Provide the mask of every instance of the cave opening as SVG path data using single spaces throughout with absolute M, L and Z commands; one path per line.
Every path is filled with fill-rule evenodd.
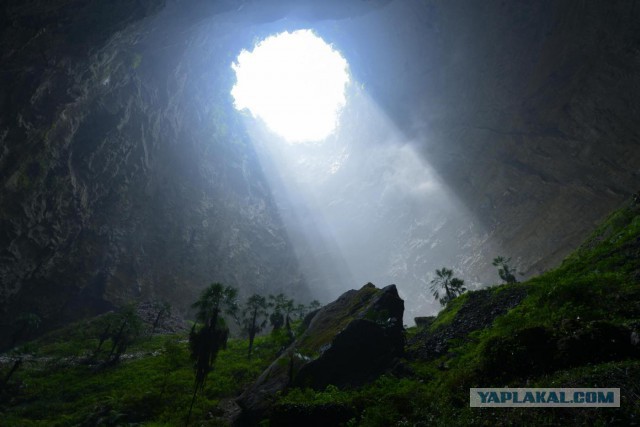
M 289 32 L 285 31 L 265 38 L 256 44 L 252 51 L 242 50 L 232 65 L 237 81 L 231 91 L 236 109 L 241 110 L 247 109 L 255 119 L 261 120 L 270 130 L 290 143 L 297 143 L 323 140 L 334 132 L 338 124 L 340 114 L 346 102 L 345 92 L 350 79 L 347 61 L 339 52 L 308 28 Z
M 3 42 L 0 128 L 0 212 L 0 329 L 27 308 L 51 324 L 82 315 L 74 306 L 80 300 L 90 315 L 133 298 L 167 297 L 185 312 L 202 287 L 213 281 L 237 285 L 244 294 L 289 292 L 297 298 L 329 300 L 362 283 L 396 284 L 406 303 L 407 317 L 435 314 L 441 307 L 428 290 L 436 269 L 451 268 L 472 289 L 499 281 L 491 259 L 498 255 L 512 258 L 528 277 L 557 264 L 584 237 L 589 228 L 637 188 L 637 111 L 629 108 L 637 96 L 635 44 L 638 26 L 623 5 L 593 4 L 579 13 L 560 3 L 541 2 L 520 7 L 471 2 L 464 8 L 444 2 L 403 1 L 295 2 L 161 1 L 146 11 L 136 2 L 120 2 L 108 11 L 97 2 L 77 0 L 83 11 L 71 15 L 66 1 L 47 8 L 38 0 L 26 8 L 14 0 L 0 15 Z M 329 87 L 329 67 L 315 58 L 306 41 L 314 42 L 337 63 L 337 85 Z M 259 79 L 242 94 L 250 58 L 263 52 L 270 61 L 252 71 Z M 321 80 L 315 81 L 299 68 L 310 63 Z M 250 99 L 257 84 L 262 92 L 255 109 Z M 329 106 L 327 117 L 312 110 Z

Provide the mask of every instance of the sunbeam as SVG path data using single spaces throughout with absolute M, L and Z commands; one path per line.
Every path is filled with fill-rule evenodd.
M 332 299 L 345 291 L 368 282 L 383 285 L 397 283 L 406 305 L 405 323 L 413 323 L 413 317 L 436 313 L 440 307 L 428 290 L 435 269 L 447 266 L 464 276 L 470 289 L 480 286 L 481 279 L 473 273 L 484 260 L 473 251 L 484 243 L 486 248 L 490 239 L 479 223 L 440 179 L 437 173 L 415 150 L 415 145 L 425 141 L 408 140 L 394 125 L 360 86 L 352 85 L 338 131 L 321 144 L 286 144 L 253 120 L 247 120 L 247 125 L 287 230 L 307 280 L 321 298 Z

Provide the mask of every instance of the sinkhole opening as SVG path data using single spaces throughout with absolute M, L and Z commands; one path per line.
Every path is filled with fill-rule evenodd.
M 308 29 L 285 32 L 270 36 L 258 43 L 251 52 L 243 49 L 232 66 L 238 80 L 231 90 L 236 110 L 248 109 L 254 118 L 261 119 L 269 129 L 291 143 L 318 141 L 323 140 L 334 132 L 338 124 L 340 113 L 346 102 L 345 90 L 350 79 L 347 60 L 329 44 Z

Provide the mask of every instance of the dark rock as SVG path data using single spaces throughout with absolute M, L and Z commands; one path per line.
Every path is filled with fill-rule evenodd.
M 416 373 L 410 365 L 404 361 L 398 358 L 387 372 L 397 378 L 408 378 L 415 377 Z
M 414 320 L 416 324 L 417 327 L 428 327 L 434 321 L 436 317 L 434 316 L 425 316 L 423 317 L 415 317 Z
M 442 216 L 443 227 L 434 227 L 408 205 L 380 206 L 376 195 L 352 210 L 353 197 L 335 197 L 335 211 L 376 211 L 380 228 L 394 233 L 370 233 L 386 243 L 376 260 L 401 259 L 407 268 L 383 262 L 376 268 L 400 278 L 422 277 L 439 263 L 459 259 L 465 277 L 482 282 L 496 273 L 487 258 L 497 243 L 528 272 L 540 271 L 560 261 L 594 223 L 638 189 L 640 109 L 635 108 L 640 86 L 638 51 L 640 9 L 631 2 L 588 2 L 577 8 L 574 2 L 483 2 L 365 1 L 172 1 L 154 0 L 102 2 L 88 1 L 7 0 L 0 13 L 0 326 L 26 311 L 44 318 L 42 329 L 59 321 L 94 315 L 136 298 L 166 298 L 185 308 L 212 278 L 240 287 L 247 293 L 287 289 L 306 298 L 302 274 L 312 283 L 339 283 L 300 270 L 290 237 L 297 234 L 285 228 L 264 169 L 229 98 L 234 76 L 229 64 L 254 38 L 286 28 L 285 22 L 314 19 L 313 26 L 349 58 L 355 80 L 367 85 L 367 94 L 410 141 L 417 155 L 425 158 L 473 217 Z M 333 175 L 336 188 L 350 188 L 343 173 Z M 384 141 L 372 137 L 365 150 Z M 346 155 L 353 160 L 353 144 L 348 144 Z M 12 332 L 0 328 L 0 341 Z M 460 245 L 444 244 L 455 235 Z M 312 256 L 299 266 L 316 264 Z
M 393 284 L 380 290 L 370 283 L 359 290 L 348 291 L 332 303 L 320 309 L 309 322 L 309 326 L 279 358 L 239 397 L 238 402 L 243 409 L 243 415 L 238 423 L 251 425 L 265 415 L 274 402 L 276 393 L 290 386 L 302 386 L 320 389 L 330 384 L 343 387 L 359 385 L 374 379 L 393 365 L 399 355 L 403 355 L 404 339 L 402 320 L 404 304 Z
M 408 341 L 408 356 L 413 358 L 432 359 L 445 355 L 449 347 L 449 340 L 466 337 L 469 333 L 486 327 L 492 324 L 494 320 L 519 304 L 526 295 L 526 291 L 524 287 L 516 285 L 511 287 L 506 287 L 498 292 L 488 289 L 472 292 L 465 296 L 466 299 L 450 323 L 439 327 L 434 331 L 430 331 L 427 327 L 421 330 Z
M 640 354 L 633 342 L 633 331 L 623 326 L 616 325 L 603 321 L 587 322 L 572 330 L 566 332 L 557 339 L 557 350 L 556 357 L 560 366 L 577 366 L 587 363 L 597 363 L 625 359 Z
M 273 410 L 269 418 L 271 425 L 281 427 L 300 427 L 298 426 L 313 427 L 338 426 L 344 424 L 357 415 L 356 411 L 351 407 L 336 403 L 327 403 L 316 405 L 276 405 Z
M 388 330 L 373 322 L 362 319 L 355 319 L 340 333 L 336 336 L 331 345 L 318 359 L 313 360 L 301 367 L 296 376 L 294 382 L 295 386 L 323 389 L 326 385 L 349 386 L 359 385 L 377 377 L 402 350 L 401 342 L 394 334 L 394 330 Z
M 53 3 L 37 0 L 25 7 L 20 1 L 3 2 L 0 18 L 0 202 L 0 349 L 10 344 L 11 320 L 25 312 L 34 313 L 43 319 L 39 334 L 67 322 L 105 312 L 132 301 L 156 298 L 170 300 L 176 309 L 184 312 L 212 278 L 240 288 L 242 293 L 277 292 L 285 288 L 290 296 L 302 301 L 310 298 L 257 156 L 242 125 L 230 119 L 233 110 L 225 84 L 233 73 L 227 61 L 236 47 L 226 42 L 222 52 L 212 47 L 208 54 L 185 55 L 184 49 L 158 49 L 156 28 L 168 39 L 174 39 L 197 19 L 192 10 L 166 10 L 164 0 L 97 2 L 82 0 Z M 222 12 L 222 2 L 195 2 L 212 6 L 205 11 L 210 17 Z M 208 69 L 207 75 L 182 71 L 185 61 L 202 71 Z M 221 113 L 221 118 L 201 120 L 213 109 Z M 207 100 L 198 95 L 208 90 Z
M 540 374 L 550 371 L 554 364 L 554 358 L 555 344 L 552 332 L 542 327 L 534 327 L 524 329 L 509 337 L 493 337 L 486 342 L 481 354 L 481 362 L 479 370 L 481 376 L 495 380 L 504 380 L 515 377 L 528 377 L 534 374 Z
M 144 324 L 148 331 L 153 331 L 154 334 L 171 334 L 181 332 L 189 331 L 189 325 L 185 320 L 175 309 L 169 308 L 169 312 L 164 312 L 159 316 L 160 307 L 162 303 L 157 301 L 143 301 L 136 306 L 136 312 Z
M 481 352 L 481 362 L 480 373 L 485 379 L 508 381 L 512 379 L 533 377 L 560 369 L 570 368 L 592 363 L 600 363 L 627 359 L 640 356 L 640 349 L 633 342 L 633 331 L 626 327 L 602 321 L 584 322 L 567 321 L 556 332 L 544 327 L 525 328 L 510 336 L 494 337 L 487 341 Z

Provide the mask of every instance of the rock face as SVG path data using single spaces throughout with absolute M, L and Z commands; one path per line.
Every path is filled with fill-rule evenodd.
M 590 364 L 637 358 L 640 354 L 640 349 L 633 339 L 633 330 L 625 326 L 615 325 L 605 321 L 597 321 L 583 322 L 569 319 L 557 330 L 541 327 L 526 328 L 509 337 L 497 338 L 488 342 L 482 353 L 481 375 L 494 377 L 498 382 L 516 378 L 525 378 L 538 374 Z
M 526 296 L 526 290 L 523 286 L 507 288 L 498 294 L 489 290 L 480 290 L 472 293 L 464 294 L 447 309 L 455 311 L 451 322 L 437 327 L 432 331 L 430 327 L 434 319 L 429 322 L 414 336 L 408 342 L 408 357 L 426 360 L 431 360 L 446 354 L 449 347 L 449 341 L 453 339 L 465 339 L 471 332 L 485 328 L 491 325 L 495 319 L 518 305 Z M 417 318 L 415 323 L 420 326 Z
M 0 10 L 0 348 L 7 327 L 19 313 L 35 313 L 49 324 L 107 310 L 130 299 L 166 299 L 184 308 L 204 285 L 216 280 L 240 287 L 243 293 L 284 291 L 301 299 L 308 295 L 305 284 L 313 272 L 313 256 L 304 260 L 310 271 L 302 271 L 259 161 L 228 93 L 235 80 L 230 65 L 242 48 L 250 48 L 255 39 L 280 31 L 310 26 L 347 56 L 355 79 L 366 86 L 366 94 L 433 169 L 474 219 L 468 223 L 445 216 L 436 224 L 405 206 L 382 211 L 374 202 L 364 205 L 339 197 L 330 201 L 336 209 L 353 209 L 348 223 L 363 223 L 357 215 L 374 216 L 384 243 L 375 258 L 389 281 L 415 287 L 411 300 L 421 302 L 420 314 L 436 310 L 432 299 L 423 292 L 428 273 L 446 263 L 477 283 L 496 280 L 489 260 L 499 254 L 511 256 L 520 269 L 533 274 L 558 262 L 604 215 L 638 189 L 640 97 L 640 9 L 633 0 L 613 2 L 545 1 L 532 2 L 423 0 L 399 1 L 173 1 L 153 0 L 101 2 L 87 0 L 8 2 Z M 370 200 L 380 199 L 378 186 L 356 188 Z M 339 260 L 337 252 L 326 258 Z
M 240 288 L 241 294 L 283 292 L 303 300 L 309 296 L 256 156 L 230 101 L 227 89 L 233 73 L 225 59 L 235 47 L 228 42 L 222 50 L 191 32 L 179 39 L 177 35 L 192 18 L 186 10 L 181 14 L 161 1 L 123 2 L 108 5 L 80 0 L 68 2 L 9 2 L 0 14 L 0 100 L 0 349 L 13 319 L 23 312 L 37 313 L 44 326 L 102 312 L 133 299 L 160 299 L 170 301 L 176 309 L 184 309 L 194 300 L 200 288 L 216 280 Z M 190 40 L 201 48 L 186 52 L 183 47 Z
M 307 328 L 283 354 L 239 397 L 238 402 L 244 411 L 240 424 L 250 424 L 260 419 L 270 407 L 276 393 L 291 385 L 321 389 L 330 384 L 343 387 L 360 385 L 375 378 L 391 365 L 394 359 L 402 355 L 404 351 L 403 327 L 401 321 L 405 305 L 398 295 L 395 284 L 379 289 L 369 283 L 359 290 L 348 291 L 335 301 L 316 312 L 310 320 Z
M 417 327 L 427 327 L 431 325 L 435 319 L 437 317 L 433 316 L 422 316 L 420 317 L 416 317 L 415 316 L 414 321 Z
M 524 2 L 443 0 L 430 2 L 393 2 L 382 14 L 372 15 L 353 23 L 353 33 L 369 39 L 368 45 L 352 39 L 350 46 L 363 46 L 358 58 L 368 58 L 360 70 L 377 100 L 384 100 L 397 125 L 418 140 L 417 149 L 485 228 L 498 249 L 509 255 L 527 273 L 537 273 L 557 263 L 583 240 L 585 233 L 638 189 L 640 156 L 640 110 L 634 101 L 640 94 L 640 10 L 634 1 L 606 2 L 552 1 Z M 395 22 L 393 37 L 382 31 L 367 31 L 366 19 L 377 20 L 378 29 Z M 486 255 L 478 254 L 473 270 L 482 270 L 482 264 L 489 265 L 494 250 L 488 250 Z M 404 259 L 409 259 L 413 252 L 406 250 Z

